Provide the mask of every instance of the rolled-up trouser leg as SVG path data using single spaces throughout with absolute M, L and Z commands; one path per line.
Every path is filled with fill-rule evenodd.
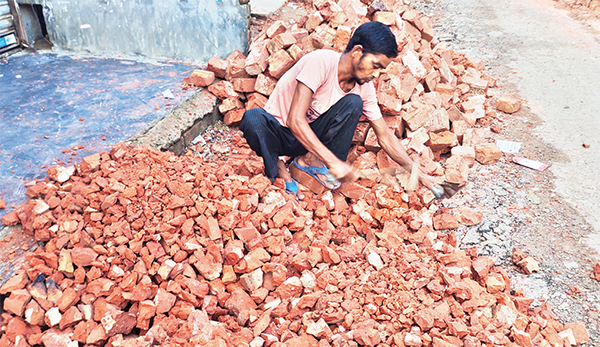
M 348 94 L 341 99 L 328 110 L 317 118 L 314 122 L 310 123 L 310 127 L 321 142 L 341 160 L 346 161 L 354 133 L 363 110 L 363 102 L 359 95 L 352 94 Z M 288 128 L 282 126 L 282 140 L 284 144 L 281 155 L 285 155 L 293 157 L 302 156 L 308 152 L 295 138 Z
M 268 178 L 273 179 L 277 177 L 277 164 L 278 158 L 282 149 L 281 138 L 280 134 L 283 127 L 280 124 L 273 116 L 261 108 L 254 108 L 245 112 L 240 124 L 240 128 L 251 149 L 263 158 L 265 169 L 265 174 Z

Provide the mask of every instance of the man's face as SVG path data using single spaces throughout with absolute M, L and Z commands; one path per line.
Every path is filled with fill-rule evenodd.
M 378 54 L 364 53 L 366 54 L 361 54 L 360 58 L 354 61 L 353 66 L 353 72 L 354 78 L 359 85 L 362 85 L 369 82 L 378 77 L 381 72 L 389 65 L 392 59 L 388 57 L 384 54 Z

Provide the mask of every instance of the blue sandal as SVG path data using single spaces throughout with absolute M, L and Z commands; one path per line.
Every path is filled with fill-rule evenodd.
M 298 158 L 294 158 L 293 165 L 300 170 L 310 175 L 327 189 L 336 189 L 340 187 L 341 183 L 332 175 L 323 163 L 321 167 L 311 166 L 303 166 L 298 163 Z M 321 175 L 325 177 L 325 183 L 320 179 L 318 175 Z
M 298 194 L 298 186 L 296 181 L 294 180 L 293 180 L 289 182 L 285 182 L 285 189 L 287 193 L 294 196 L 297 202 L 298 201 L 299 201 L 297 194 Z

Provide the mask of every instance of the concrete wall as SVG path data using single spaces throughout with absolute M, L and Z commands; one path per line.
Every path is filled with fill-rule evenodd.
M 45 18 L 50 41 L 59 49 L 88 52 L 95 54 L 116 54 L 126 56 L 140 55 L 155 58 L 166 58 L 187 61 L 205 62 L 213 55 L 224 57 L 236 49 L 245 52 L 248 44 L 249 5 L 239 5 L 238 0 L 19 0 L 19 2 L 43 5 Z

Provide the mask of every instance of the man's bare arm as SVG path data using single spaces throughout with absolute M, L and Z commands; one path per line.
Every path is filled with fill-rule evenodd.
M 288 116 L 287 125 L 296 138 L 307 150 L 318 158 L 322 163 L 326 165 L 334 176 L 339 179 L 351 179 L 355 174 L 352 166 L 342 161 L 333 154 L 318 138 L 311 128 L 306 118 L 307 113 L 313 93 L 305 84 L 298 82 L 291 104 Z
M 373 121 L 369 121 L 376 135 L 379 143 L 383 150 L 396 162 L 409 172 L 412 171 L 413 162 L 398 138 L 393 134 L 383 118 L 380 118 Z M 420 170 L 419 171 L 419 180 L 427 187 L 431 189 L 438 182 L 432 177 L 427 175 Z

